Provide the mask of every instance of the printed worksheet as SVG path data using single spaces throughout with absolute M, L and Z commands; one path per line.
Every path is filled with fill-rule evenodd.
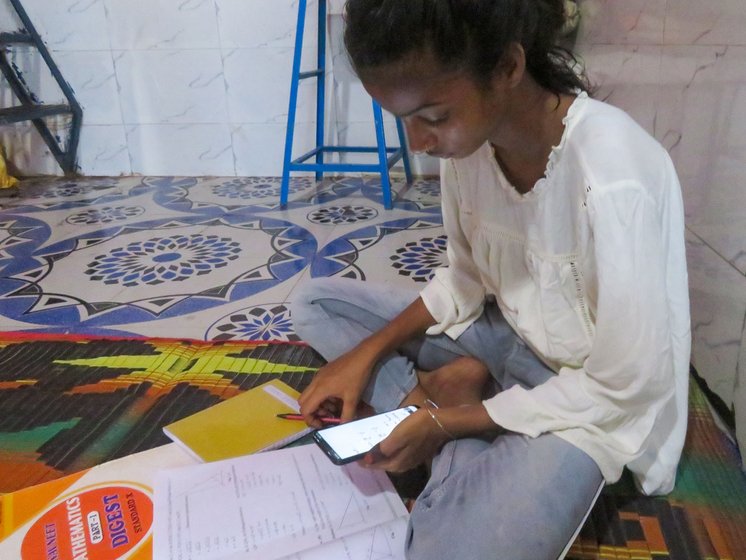
M 282 560 L 405 560 L 405 542 L 407 526 L 407 517 L 401 517 L 395 520 L 362 532 L 336 540 L 298 554 L 287 557 Z
M 313 549 L 327 543 L 373 529 L 408 514 L 385 472 L 365 469 L 355 464 L 335 466 L 316 445 L 311 444 L 216 462 L 162 471 L 156 479 L 155 488 L 153 553 L 156 560 L 210 560 L 215 559 L 274 560 Z M 373 531 L 367 542 L 381 544 L 381 535 Z

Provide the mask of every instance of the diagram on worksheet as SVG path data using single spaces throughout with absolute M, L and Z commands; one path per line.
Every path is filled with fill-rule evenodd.
M 213 492 L 222 489 L 233 484 L 233 475 L 232 471 L 225 472 L 221 471 L 211 475 L 203 480 L 194 482 L 194 484 L 180 493 L 175 495 L 175 497 L 181 497 L 188 493 L 192 495 L 203 492 Z
M 404 542 L 406 538 L 407 524 L 407 517 L 405 516 L 364 531 L 330 542 L 310 550 L 282 559 L 283 560 L 405 560 Z
M 362 509 L 355 495 L 351 495 L 342 514 L 340 522 L 337 529 L 342 529 L 349 526 L 357 526 L 364 522 L 364 517 Z
M 374 528 L 372 538 L 370 550 L 367 560 L 393 560 L 400 557 L 403 550 L 402 538 L 396 539 L 397 535 L 395 531 L 390 527 L 384 525 Z M 393 545 L 399 545 L 395 553 Z

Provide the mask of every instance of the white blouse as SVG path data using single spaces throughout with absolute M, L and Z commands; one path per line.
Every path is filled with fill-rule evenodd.
M 486 295 L 493 295 L 508 323 L 557 375 L 531 391 L 516 385 L 483 402 L 491 418 L 501 427 L 533 437 L 549 431 L 580 448 L 595 460 L 608 483 L 618 480 L 625 465 L 632 471 L 641 490 L 649 495 L 671 491 L 686 432 L 690 331 L 683 209 L 680 188 L 671 160 L 663 147 L 622 111 L 581 93 L 569 108 L 561 144 L 552 150 L 545 175 L 528 194 L 521 195 L 507 181 L 487 144 L 466 159 L 442 161 L 441 180 L 444 228 L 448 237 L 448 266 L 439 269 L 420 295 L 438 324 L 428 330 L 429 335 L 443 332 L 455 339 L 480 315 Z

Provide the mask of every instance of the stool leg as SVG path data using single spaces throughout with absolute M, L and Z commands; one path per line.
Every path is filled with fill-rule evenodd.
M 325 74 L 326 50 L 326 0 L 318 0 L 318 19 L 317 42 L 317 68 L 319 72 L 317 79 L 316 131 L 316 148 L 322 148 L 324 144 L 325 118 L 325 82 L 326 78 Z M 316 155 L 315 162 L 320 165 L 324 163 L 324 158 L 323 149 L 319 149 Z M 315 174 L 316 181 L 320 181 L 323 176 L 323 170 L 318 170 Z
M 374 99 L 372 102 L 374 116 L 378 155 L 379 157 L 379 164 L 381 179 L 381 184 L 384 206 L 387 209 L 392 209 L 392 204 L 391 187 L 390 180 L 383 119 L 382 110 L 379 104 Z
M 396 126 L 401 149 L 402 150 L 401 155 L 407 184 L 411 184 L 413 179 L 412 178 L 411 168 L 405 131 L 400 118 L 396 116 Z
M 280 205 L 282 208 L 286 207 L 289 190 L 290 168 L 291 164 L 298 91 L 300 76 L 300 68 L 307 0 L 299 0 L 294 55 L 292 71 L 288 116 L 283 166 L 283 173 L 281 182 Z

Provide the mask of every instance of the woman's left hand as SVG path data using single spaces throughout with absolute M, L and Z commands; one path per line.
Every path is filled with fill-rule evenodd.
M 391 434 L 360 460 L 365 467 L 385 470 L 389 472 L 401 472 L 409 470 L 424 462 L 429 461 L 450 438 L 436 424 L 425 409 L 420 409 L 405 419 L 393 430 Z

